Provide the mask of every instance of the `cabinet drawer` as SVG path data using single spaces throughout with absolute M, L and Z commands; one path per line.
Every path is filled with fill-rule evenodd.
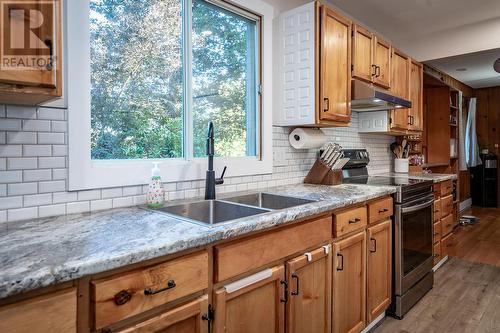
M 439 199 L 441 195 L 441 183 L 434 183 L 433 186 L 434 197 L 435 199 Z
M 451 214 L 441 220 L 442 228 L 442 235 L 445 236 L 452 232 L 454 227 L 454 218 L 453 214 Z
M 368 218 L 370 224 L 384 220 L 388 218 L 393 215 L 393 201 L 392 197 L 387 197 L 368 203 Z
M 69 333 L 76 332 L 77 318 L 77 303 L 76 288 L 61 291 L 12 304 L 0 308 L 0 332 L 25 333 Z
M 440 242 L 441 241 L 442 233 L 442 224 L 440 220 L 439 222 L 435 223 L 434 222 L 433 233 L 433 243 L 435 244 Z
M 219 282 L 263 266 L 272 262 L 286 257 L 308 248 L 319 245 L 329 240 L 332 234 L 332 216 L 328 216 L 276 230 L 215 246 L 214 250 L 215 262 L 215 280 Z
M 442 200 L 438 199 L 434 201 L 434 207 L 433 211 L 434 217 L 434 222 L 436 222 L 440 220 L 441 218 L 441 201 Z
M 98 280 L 91 282 L 91 294 L 95 320 L 94 328 L 98 329 L 113 323 L 151 309 L 155 307 L 204 289 L 208 287 L 208 253 L 204 251 L 158 264 L 108 278 Z
M 453 199 L 452 195 L 450 195 L 441 199 L 441 219 L 442 219 L 452 213 L 453 209 Z
M 354 231 L 361 230 L 365 228 L 367 224 L 367 210 L 365 206 L 360 207 L 342 211 L 334 214 L 334 237 L 336 238 L 345 235 Z
M 442 242 L 439 242 L 435 244 L 433 249 L 434 261 L 434 265 L 435 265 L 440 262 L 442 258 L 441 243 Z
M 452 180 L 446 180 L 448 181 L 441 182 L 441 187 L 440 192 L 441 190 L 441 195 L 442 197 L 447 196 L 451 194 L 453 189 Z
M 453 256 L 454 254 L 454 236 L 453 232 L 442 239 L 441 244 L 441 249 L 442 257 L 449 256 Z

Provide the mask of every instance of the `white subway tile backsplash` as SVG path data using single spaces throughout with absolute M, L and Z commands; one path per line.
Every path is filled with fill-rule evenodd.
M 22 196 L 12 197 L 14 196 L 10 196 L 8 197 L 0 198 L 0 210 L 15 208 L 18 208 L 23 206 L 23 198 Z
M 8 184 L 8 189 L 7 189 L 9 197 L 10 196 L 14 196 L 30 194 L 36 194 L 38 191 L 38 183 L 34 182 L 32 183 L 24 183 Z
M 67 145 L 53 145 L 52 148 L 52 156 L 67 156 L 68 154 L 68 150 Z
M 66 159 L 65 157 L 40 157 L 38 160 L 38 167 L 42 169 L 51 168 L 63 168 L 65 167 Z
M 1 211 L 0 212 L 0 223 L 8 222 L 7 221 L 7 211 L 5 210 Z M 1 226 L 0 228 L 1 230 Z
M 134 205 L 142 205 L 146 204 L 146 195 L 138 195 L 133 197 L 133 201 Z
M 65 121 L 51 121 L 51 131 L 54 132 L 67 132 L 67 122 Z
M 51 192 L 46 194 L 26 195 L 24 197 L 24 207 L 47 205 L 48 205 L 52 203 L 52 196 Z
M 0 178 L 2 181 L 2 183 L 18 183 L 22 182 L 22 171 L 0 171 Z
M 18 118 L 29 119 L 33 119 L 37 117 L 37 111 L 35 107 L 25 106 L 18 106 L 8 105 L 7 108 L 7 117 L 10 118 Z
M 53 193 L 53 203 L 66 203 L 76 201 L 78 200 L 77 192 L 60 192 L 58 193 Z
M 113 207 L 113 199 L 105 199 L 103 200 L 95 200 L 90 202 L 90 210 L 92 211 L 96 211 L 110 209 Z
M 123 188 L 123 196 L 130 196 L 139 195 L 143 193 L 142 190 L 142 186 L 133 186 L 131 187 L 127 187 Z
M 82 191 L 78 191 L 78 200 L 80 201 L 84 201 L 100 199 L 101 197 L 101 190 L 86 190 Z
M 32 207 L 28 208 L 12 209 L 7 211 L 7 217 L 9 221 L 16 221 L 20 220 L 33 219 L 38 217 L 38 207 Z
M 4 197 L 7 196 L 7 184 L 0 184 L 0 197 Z
M 52 154 L 52 146 L 50 145 L 25 145 L 23 146 L 22 155 L 25 156 L 51 156 Z
M 44 193 L 57 192 L 64 191 L 66 188 L 66 183 L 63 179 L 58 181 L 53 181 L 39 182 L 39 193 Z
M 108 198 L 113 198 L 120 197 L 123 195 L 123 191 L 122 188 L 110 188 L 108 189 L 103 189 L 101 195 L 101 196 L 103 199 Z
M 72 202 L 67 204 L 66 206 L 67 214 L 72 214 L 88 212 L 90 211 L 90 203 L 89 201 L 86 201 L 82 202 Z
M 113 201 L 113 208 L 127 207 L 135 205 L 134 204 L 133 197 L 122 197 L 120 198 L 116 198 L 112 199 Z
M 31 169 L 36 169 L 38 163 L 37 158 L 8 158 L 7 161 L 7 169 L 10 170 Z
M 22 156 L 22 145 L 1 145 L 0 148 L 0 157 L 11 157 Z
M 38 133 L 38 143 L 41 144 L 52 144 L 61 145 L 65 144 L 65 134 L 63 133 L 49 133 L 42 132 Z
M 57 120 L 65 120 L 65 116 L 66 110 L 62 109 L 52 108 L 48 108 L 40 107 L 38 111 L 38 119 Z
M 21 129 L 21 120 L 17 119 L 8 119 L 2 118 L 4 119 L 0 119 L 0 130 L 5 131 L 20 131 Z
M 54 216 L 65 215 L 66 213 L 66 205 L 64 204 L 59 204 L 55 205 L 41 206 L 39 208 L 39 217 L 49 217 Z
M 38 170 L 24 170 L 23 173 L 23 181 L 41 181 L 52 180 L 52 170 L 48 169 L 42 169 Z
M 36 131 L 38 132 L 43 131 L 47 132 L 51 130 L 51 125 L 50 121 L 46 120 L 23 120 L 22 123 L 22 127 L 23 131 Z
M 55 180 L 63 180 L 67 179 L 67 169 L 52 169 L 52 179 Z

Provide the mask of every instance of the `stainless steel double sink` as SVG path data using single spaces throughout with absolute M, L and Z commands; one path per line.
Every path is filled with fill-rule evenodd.
M 245 217 L 253 216 L 269 212 L 273 210 L 278 210 L 298 206 L 316 201 L 301 198 L 271 194 L 269 193 L 260 192 L 251 194 L 225 198 L 221 200 L 206 200 L 193 202 L 160 208 L 155 210 L 186 221 L 207 226 L 211 226 Z

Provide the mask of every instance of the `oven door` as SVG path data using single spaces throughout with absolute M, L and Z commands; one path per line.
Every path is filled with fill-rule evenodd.
M 433 249 L 433 206 L 434 198 L 432 194 L 423 198 L 407 203 L 396 205 L 394 241 L 395 239 L 395 293 L 401 296 L 433 269 L 433 257 L 432 253 Z

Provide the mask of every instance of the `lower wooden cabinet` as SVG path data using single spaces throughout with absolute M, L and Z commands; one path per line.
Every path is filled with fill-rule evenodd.
M 287 333 L 331 333 L 331 247 L 332 246 L 328 245 L 300 256 L 286 262 L 287 279 L 289 296 L 286 308 Z
M 392 259 L 392 237 L 391 220 L 389 220 L 367 229 L 367 283 L 367 322 L 370 323 L 386 310 L 389 306 L 391 302 Z
M 208 311 L 208 297 L 206 295 L 195 300 L 183 305 L 177 307 L 162 314 L 121 331 L 118 332 L 123 333 L 207 333 L 209 322 L 203 319 L 204 315 L 206 315 Z
M 278 266 L 260 272 L 243 279 L 227 285 L 215 291 L 213 300 L 215 312 L 215 316 L 213 324 L 214 332 L 219 333 L 223 332 L 232 333 L 242 332 L 249 333 L 273 333 L 284 332 L 284 307 L 287 295 L 285 293 L 285 278 L 283 266 Z
M 366 233 L 363 231 L 338 242 L 334 242 L 333 289 L 333 305 L 332 309 L 333 333 L 350 333 L 361 332 L 365 326 L 366 300 Z
M 0 308 L 0 332 L 5 333 L 72 333 L 77 331 L 77 303 L 76 288 L 72 288 L 50 294 L 37 297 L 6 306 Z
M 454 250 L 454 234 L 452 233 L 444 237 L 441 241 L 441 253 L 442 257 L 450 256 L 454 256 L 455 255 Z

